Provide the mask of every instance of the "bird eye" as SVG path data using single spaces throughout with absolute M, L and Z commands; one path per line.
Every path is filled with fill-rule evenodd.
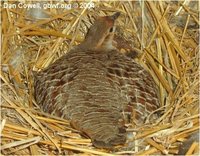
M 112 31 L 114 30 L 112 26 L 109 31 L 110 32 L 114 32 Z

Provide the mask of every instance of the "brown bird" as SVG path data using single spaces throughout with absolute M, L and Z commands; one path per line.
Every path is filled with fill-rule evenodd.
M 74 48 L 45 69 L 39 72 L 35 76 L 36 78 L 34 83 L 35 95 L 35 99 L 45 112 L 70 120 L 73 127 L 89 137 L 92 141 L 93 145 L 99 148 L 112 148 L 116 145 L 124 144 L 126 140 L 125 117 L 127 113 L 132 121 L 138 124 L 142 124 L 147 116 L 153 111 L 159 107 L 158 93 L 154 82 L 150 74 L 140 65 L 135 62 L 130 58 L 120 53 L 115 47 L 113 43 L 113 39 L 115 30 L 115 21 L 121 13 L 118 12 L 111 16 L 98 17 L 90 28 L 83 42 Z

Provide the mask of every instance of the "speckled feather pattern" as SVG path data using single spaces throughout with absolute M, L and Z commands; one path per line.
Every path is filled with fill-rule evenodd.
M 47 68 L 37 74 L 37 79 L 35 82 L 35 94 L 36 100 L 45 112 L 71 120 L 73 124 L 76 128 L 89 136 L 90 138 L 105 142 L 115 142 L 117 134 L 124 142 L 125 138 L 124 122 L 123 112 L 127 112 L 131 113 L 136 112 L 136 122 L 143 123 L 148 114 L 156 109 L 159 105 L 155 84 L 150 74 L 139 65 L 132 60 L 117 51 L 110 51 L 105 53 L 101 53 L 92 51 L 71 51 L 59 59 Z

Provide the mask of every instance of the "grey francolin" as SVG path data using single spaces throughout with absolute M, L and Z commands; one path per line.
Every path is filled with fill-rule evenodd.
M 34 88 L 35 90 L 35 98 L 37 102 L 45 112 L 70 120 L 72 126 L 84 134 L 91 138 L 93 145 L 99 148 L 111 148 L 116 145 L 124 144 L 126 140 L 125 117 L 127 113 L 132 117 L 132 121 L 138 124 L 143 123 L 145 119 L 151 112 L 156 110 L 159 106 L 158 92 L 151 75 L 140 65 L 130 58 L 120 53 L 113 43 L 113 39 L 115 30 L 115 20 L 118 18 L 119 14 L 118 12 L 111 16 L 99 17 L 90 28 L 83 42 L 79 45 L 75 47 L 48 67 L 39 72 L 35 76 Z

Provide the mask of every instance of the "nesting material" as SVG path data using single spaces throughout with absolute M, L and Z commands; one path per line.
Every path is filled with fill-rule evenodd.
M 9 2 L 3 2 L 1 7 L 2 27 L 1 78 L 1 154 L 8 155 L 56 155 L 60 154 L 65 155 L 70 155 L 74 154 L 79 155 L 147 155 L 176 154 L 180 153 L 180 145 L 187 141 L 191 144 L 185 152 L 188 154 L 199 154 L 199 139 L 188 141 L 190 135 L 199 131 L 199 33 L 199 8 L 197 1 L 147 1 L 143 2 L 139 1 L 106 1 L 102 2 L 90 1 L 85 2 L 67 1 L 55 1 L 35 2 L 11 1 Z M 160 116 L 154 123 L 139 126 L 127 125 L 127 130 L 129 135 L 127 144 L 123 147 L 117 147 L 112 151 L 102 149 L 98 149 L 92 146 L 90 139 L 84 137 L 70 126 L 69 121 L 49 115 L 41 111 L 34 99 L 33 92 L 33 71 L 39 71 L 48 66 L 74 46 L 78 44 L 83 40 L 88 28 L 97 16 L 110 15 L 117 11 L 122 12 L 117 22 L 117 30 L 115 40 L 121 52 L 130 55 L 150 72 L 159 88 L 161 105 L 159 110 Z M 27 7 L 36 3 L 42 8 L 31 9 Z

